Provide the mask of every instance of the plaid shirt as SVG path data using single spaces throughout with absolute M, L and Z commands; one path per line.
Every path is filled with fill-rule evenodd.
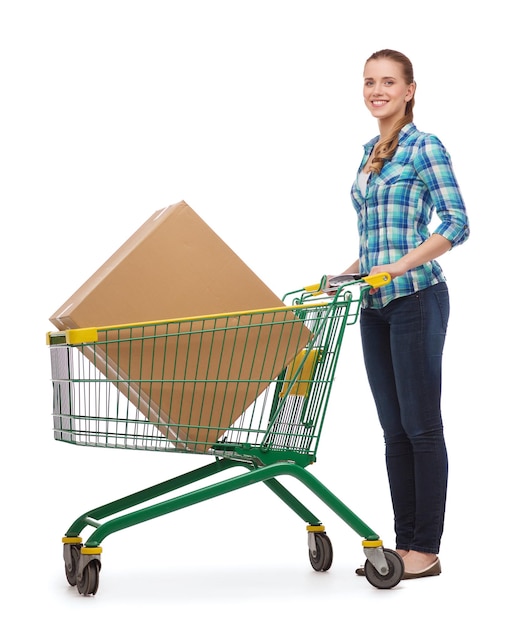
M 380 173 L 370 175 L 364 196 L 356 177 L 351 192 L 352 200 L 358 216 L 360 273 L 369 273 L 372 267 L 397 261 L 410 250 L 416 248 L 431 235 L 429 225 L 435 210 L 440 222 L 433 232 L 441 235 L 450 241 L 453 247 L 466 241 L 469 235 L 469 226 L 464 203 L 453 171 L 449 154 L 436 136 L 418 131 L 414 124 L 410 123 L 401 129 L 397 149 L 391 161 L 386 161 Z M 375 295 L 366 294 L 363 305 L 373 308 L 381 308 L 394 299 L 409 294 L 446 280 L 438 261 L 433 260 L 415 268 L 396 278 L 388 286 L 380 288 Z M 364 146 L 364 154 L 358 173 L 361 171 L 378 139 L 376 136 Z

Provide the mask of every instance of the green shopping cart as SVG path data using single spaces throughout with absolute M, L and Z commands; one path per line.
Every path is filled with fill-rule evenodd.
M 366 579 L 375 587 L 387 590 L 397 585 L 405 572 L 401 557 L 393 550 L 384 547 L 381 538 L 306 468 L 316 461 L 317 450 L 346 326 L 357 323 L 364 289 L 381 286 L 391 279 L 387 273 L 370 277 L 346 276 L 337 287 L 325 289 L 326 277 L 318 284 L 285 294 L 282 307 L 187 318 L 53 332 L 47 334 L 52 371 L 54 439 L 80 446 L 195 454 L 213 457 L 211 462 L 191 471 L 83 513 L 70 526 L 62 538 L 66 580 L 83 595 L 94 595 L 98 591 L 103 540 L 110 534 L 239 489 L 262 482 L 306 523 L 310 564 L 315 571 L 326 571 L 332 566 L 333 548 L 322 522 L 277 479 L 287 475 L 301 482 L 363 539 Z M 240 468 L 233 475 L 226 478 L 225 471 Z M 81 537 L 89 527 L 91 532 L 85 540 Z

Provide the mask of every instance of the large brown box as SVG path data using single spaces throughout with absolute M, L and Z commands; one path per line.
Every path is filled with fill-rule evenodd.
M 281 307 L 283 303 L 184 201 L 154 213 L 49 319 L 60 330 L 107 326 L 158 320 L 168 320 Z M 290 311 L 276 312 L 276 323 L 265 328 L 255 326 L 255 331 L 244 327 L 244 316 L 232 316 L 238 328 L 233 336 L 219 328 L 226 323 L 221 321 L 215 330 L 199 334 L 198 345 L 188 343 L 181 324 L 179 336 L 167 338 L 163 351 L 158 350 L 157 342 L 143 340 L 141 351 L 131 350 L 131 343 L 119 345 L 117 358 L 108 345 L 103 359 L 100 355 L 101 345 L 96 346 L 97 357 L 87 349 L 86 354 L 106 376 L 119 380 L 136 380 L 138 371 L 149 370 L 151 379 L 160 377 L 167 361 L 171 372 L 178 368 L 188 380 L 195 380 L 203 371 L 209 380 L 218 382 L 209 396 L 209 385 L 183 384 L 184 398 L 177 397 L 173 386 L 169 392 L 164 384 L 134 384 L 118 386 L 138 409 L 155 423 L 164 424 L 160 431 L 172 441 L 194 442 L 194 449 L 205 449 L 211 440 L 215 441 L 293 359 L 309 340 L 310 332 Z M 230 364 L 234 384 L 223 382 L 223 363 Z M 213 322 L 201 321 L 202 329 Z M 195 418 L 199 427 L 193 428 Z
M 154 213 L 51 317 L 50 321 L 60 330 L 168 319 L 281 306 L 282 302 L 184 201 Z

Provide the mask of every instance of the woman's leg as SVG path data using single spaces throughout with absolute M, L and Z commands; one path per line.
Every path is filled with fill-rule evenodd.
M 396 539 L 396 547 L 402 555 L 408 551 L 413 540 L 415 516 L 415 489 L 413 451 L 407 435 L 402 426 L 399 401 L 395 379 L 390 340 L 390 324 L 382 310 L 364 309 L 361 313 L 360 324 L 364 358 L 368 378 L 380 422 L 384 432 L 386 465 L 394 514 Z
M 367 371 L 385 437 L 387 466 L 394 509 L 398 548 L 407 549 L 421 553 L 438 554 L 444 521 L 447 479 L 447 458 L 440 409 L 441 373 L 442 352 L 449 313 L 449 300 L 446 284 L 439 284 L 410 296 L 396 300 L 379 312 L 364 310 L 360 320 Z M 389 339 L 385 342 L 384 323 L 388 324 Z M 400 427 L 397 418 L 397 412 L 400 416 Z

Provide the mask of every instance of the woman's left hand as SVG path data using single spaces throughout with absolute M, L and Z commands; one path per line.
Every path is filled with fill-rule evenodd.
M 389 274 L 392 280 L 397 277 L 403 275 L 407 270 L 401 265 L 400 261 L 392 263 L 379 266 L 374 266 L 369 273 L 369 276 L 385 272 Z M 369 291 L 370 294 L 375 294 L 379 288 L 375 288 L 371 287 Z

